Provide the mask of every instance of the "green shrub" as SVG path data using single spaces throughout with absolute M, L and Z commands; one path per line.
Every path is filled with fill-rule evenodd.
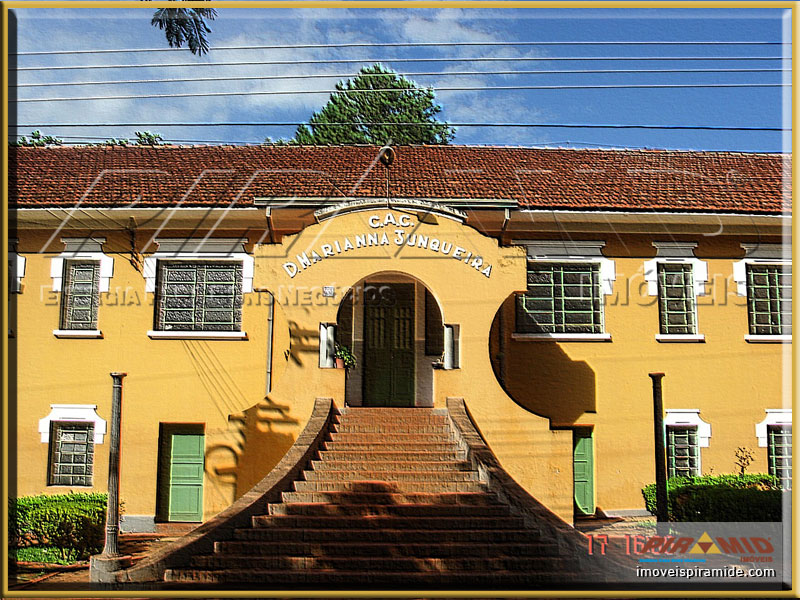
M 64 558 L 64 554 L 60 548 L 55 548 L 47 546 L 30 546 L 32 547 L 15 548 L 9 549 L 9 557 L 13 560 L 21 562 L 32 562 L 56 564 L 71 564 L 75 562 L 75 559 Z
M 63 561 L 86 560 L 90 555 L 100 552 L 103 546 L 107 495 L 103 493 L 73 493 L 62 495 L 41 495 L 9 499 L 9 548 L 18 549 L 31 547 L 52 548 Z
M 703 521 L 734 522 L 747 522 L 782 521 L 782 493 L 778 477 L 766 474 L 731 474 L 670 478 L 667 483 L 668 497 L 668 513 L 670 521 L 685 522 Z M 647 510 L 656 514 L 656 484 L 649 484 L 642 489 Z

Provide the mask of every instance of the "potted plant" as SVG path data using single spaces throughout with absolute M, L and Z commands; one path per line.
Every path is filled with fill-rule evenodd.
M 336 368 L 343 368 L 348 369 L 356 367 L 356 359 L 347 345 L 336 344 L 334 356 Z

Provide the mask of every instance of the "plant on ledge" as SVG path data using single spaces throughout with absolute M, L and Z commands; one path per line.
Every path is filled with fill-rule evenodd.
M 336 344 L 334 356 L 337 368 L 343 368 L 348 369 L 355 368 L 357 363 L 356 358 L 347 345 Z

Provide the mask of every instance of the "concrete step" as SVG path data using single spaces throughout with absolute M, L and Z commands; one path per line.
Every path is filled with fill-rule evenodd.
M 295 492 L 351 492 L 362 493 L 368 490 L 378 493 L 413 493 L 417 492 L 428 493 L 455 492 L 480 492 L 485 490 L 485 484 L 474 481 L 429 481 L 425 482 L 415 481 L 368 481 L 296 481 L 293 485 Z
M 318 529 L 382 529 L 449 529 L 453 530 L 476 529 L 524 529 L 524 520 L 520 517 L 475 516 L 471 517 L 389 516 L 372 515 L 352 516 L 310 516 L 304 515 L 296 516 L 263 515 L 252 517 L 252 527 Z
M 294 502 L 309 503 L 314 502 L 336 504 L 404 504 L 408 503 L 439 504 L 462 504 L 481 505 L 494 504 L 498 502 L 495 497 L 484 492 L 464 493 L 425 493 L 421 492 L 411 493 L 377 492 L 282 492 L 282 502 Z
M 249 568 L 261 570 L 286 569 L 293 570 L 316 569 L 328 569 L 373 572 L 421 572 L 437 571 L 445 574 L 451 571 L 465 571 L 488 572 L 497 570 L 526 571 L 562 570 L 568 563 L 563 558 L 546 556 L 524 557 L 389 557 L 293 556 L 254 556 L 245 555 L 215 555 L 197 556 L 192 559 L 192 567 L 202 569 L 240 569 L 245 563 Z
M 316 589 L 323 587 L 328 589 L 525 589 L 547 584 L 564 587 L 564 583 L 574 579 L 586 581 L 588 577 L 583 573 L 573 574 L 573 570 L 559 571 L 548 569 L 533 571 L 495 571 L 489 572 L 461 571 L 401 571 L 388 573 L 367 571 L 323 569 L 289 570 L 268 570 L 241 568 L 214 571 L 195 569 L 168 569 L 165 573 L 165 582 L 198 584 L 212 586 L 216 585 L 247 584 L 256 585 L 261 589 L 301 588 Z
M 380 462 L 423 462 L 456 461 L 464 458 L 460 452 L 455 450 L 451 451 L 434 452 L 394 451 L 376 451 L 372 450 L 364 451 L 349 451 L 328 450 L 319 452 L 320 459 L 324 461 L 332 460 L 337 461 L 368 461 L 374 464 Z
M 377 463 L 364 456 L 359 460 L 339 460 L 326 455 L 326 460 L 311 460 L 311 468 L 315 471 L 324 471 L 328 470 L 339 471 L 352 470 L 356 471 L 373 470 L 421 471 L 471 471 L 471 464 L 462 460 L 427 461 L 423 462 L 412 460 L 401 460 Z
M 326 516 L 363 516 L 372 515 L 430 517 L 456 517 L 465 518 L 486 516 L 502 517 L 511 515 L 507 505 L 499 504 L 471 505 L 463 504 L 379 504 L 375 505 L 361 504 L 342 504 L 300 503 L 284 504 L 269 504 L 268 510 L 270 515 L 303 515 Z
M 479 481 L 477 471 L 407 471 L 391 470 L 379 471 L 373 468 L 369 470 L 342 470 L 338 471 L 329 469 L 325 470 L 303 471 L 303 476 L 306 481 L 349 481 L 362 480 L 397 482 L 403 481 L 434 482 L 475 481 Z
M 542 539 L 535 530 L 523 529 L 474 529 L 458 530 L 436 529 L 387 529 L 377 530 L 373 528 L 349 529 L 310 528 L 306 529 L 270 527 L 237 529 L 234 533 L 234 540 L 243 541 L 265 541 L 294 543 L 301 542 L 317 542 L 321 543 L 348 542 L 409 544 L 416 543 L 440 544 L 455 543 L 534 543 L 552 540 Z
M 264 556 L 284 555 L 289 556 L 308 556 L 313 555 L 351 557 L 359 556 L 390 557 L 404 556 L 415 557 L 474 557 L 559 555 L 556 544 L 546 543 L 461 543 L 455 542 L 438 544 L 424 543 L 351 543 L 333 542 L 329 543 L 254 541 L 223 541 L 215 543 L 215 553 L 235 555 Z
M 381 452 L 457 452 L 460 448 L 453 442 L 415 442 L 393 441 L 385 438 L 382 442 L 327 441 L 324 445 L 325 450 L 332 451 L 361 452 L 366 453 Z

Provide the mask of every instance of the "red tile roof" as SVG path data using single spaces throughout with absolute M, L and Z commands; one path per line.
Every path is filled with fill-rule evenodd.
M 516 201 L 519 207 L 570 210 L 687 211 L 775 214 L 790 209 L 790 157 L 785 155 L 647 150 L 594 150 L 448 146 L 398 146 L 396 158 L 389 170 L 389 192 L 392 197 L 426 199 L 483 199 Z M 375 161 L 379 148 L 368 146 L 334 146 L 324 147 L 280 146 L 167 146 L 159 147 L 71 147 L 10 149 L 10 203 L 11 207 L 128 206 L 208 206 L 251 206 L 255 197 L 304 197 L 308 198 L 385 197 L 387 188 L 386 169 Z

